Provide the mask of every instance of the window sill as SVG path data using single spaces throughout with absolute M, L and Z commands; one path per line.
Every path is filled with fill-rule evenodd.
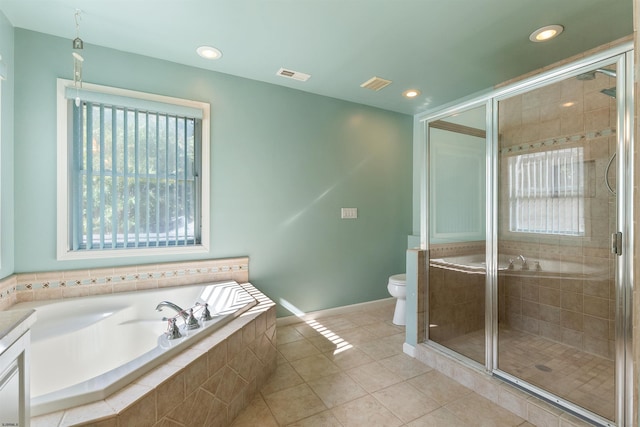
M 210 252 L 208 246 L 202 245 L 194 245 L 196 246 L 163 248 L 137 248 L 115 249 L 103 250 L 77 251 L 59 250 L 57 256 L 57 260 L 61 261 L 72 260 L 101 259 L 116 259 L 126 257 L 131 258 L 136 257 L 157 256 L 176 255 L 201 254 Z

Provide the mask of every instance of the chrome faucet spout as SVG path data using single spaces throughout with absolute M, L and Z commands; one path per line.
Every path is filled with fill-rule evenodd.
M 529 268 L 526 258 L 522 255 L 521 254 L 517 256 L 516 259 L 521 261 L 521 269 L 524 270 L 528 270 Z
M 163 307 L 167 307 L 172 309 L 176 311 L 185 321 L 188 319 L 189 315 L 181 308 L 177 305 L 168 301 L 162 301 L 157 305 L 156 310 L 161 312 Z

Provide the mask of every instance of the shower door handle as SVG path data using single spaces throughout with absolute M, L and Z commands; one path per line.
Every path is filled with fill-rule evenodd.
M 611 236 L 611 252 L 616 255 L 621 256 L 622 254 L 622 232 L 614 232 Z

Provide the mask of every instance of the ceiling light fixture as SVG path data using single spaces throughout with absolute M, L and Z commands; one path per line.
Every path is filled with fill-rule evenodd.
M 418 90 L 414 89 L 410 89 L 405 91 L 404 91 L 402 95 L 405 97 L 410 99 L 418 96 L 422 93 Z
M 218 49 L 214 47 L 208 46 L 201 46 L 196 49 L 196 53 L 200 56 L 206 59 L 214 60 L 218 59 L 222 57 L 222 52 Z
M 550 25 L 542 27 L 534 31 L 528 38 L 533 42 L 542 42 L 550 40 L 556 37 L 562 33 L 564 29 L 564 27 L 560 25 L 554 25 Z

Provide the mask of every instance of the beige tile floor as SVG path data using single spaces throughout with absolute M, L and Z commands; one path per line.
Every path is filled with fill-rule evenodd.
M 578 350 L 572 347 L 521 331 L 500 327 L 499 332 L 499 368 L 504 371 L 566 399 L 607 419 L 613 419 L 615 411 L 615 366 L 614 361 Z M 441 344 L 477 361 L 484 360 L 484 330 L 479 330 L 442 343 Z
M 382 307 L 278 327 L 277 331 L 279 364 L 275 373 L 250 404 L 233 423 L 233 427 L 309 426 L 364 426 L 368 427 L 421 426 L 445 427 L 450 426 L 533 426 L 526 421 L 458 383 L 403 353 L 404 328 L 391 324 L 394 302 L 390 301 Z

